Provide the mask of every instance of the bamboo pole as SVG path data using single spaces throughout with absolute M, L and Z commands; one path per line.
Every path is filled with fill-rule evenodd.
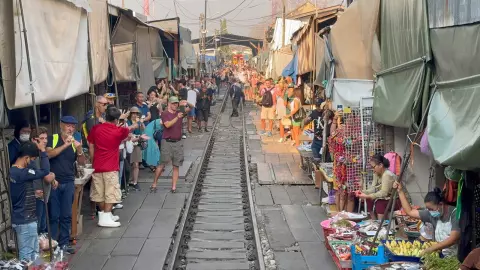
M 25 49 L 27 61 L 27 65 L 29 78 L 30 82 L 30 95 L 31 93 L 33 111 L 36 130 L 38 131 L 38 118 L 37 114 L 35 98 L 35 94 L 33 86 L 33 81 L 32 74 L 30 57 L 29 52 L 28 40 L 27 35 L 27 31 L 25 26 L 25 22 L 23 8 L 22 0 L 19 0 L 20 11 L 21 15 L 23 30 L 23 34 L 25 45 Z M 51 231 L 49 219 L 49 214 L 46 197 L 44 192 L 43 194 L 43 199 L 45 207 L 47 228 L 49 245 L 50 261 L 54 260 L 53 259 L 53 249 L 52 244 Z M 42 190 L 44 190 L 44 182 L 42 178 Z

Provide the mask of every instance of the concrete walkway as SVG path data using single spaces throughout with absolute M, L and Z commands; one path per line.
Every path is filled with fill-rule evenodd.
M 278 142 L 280 137 L 275 130 L 272 137 L 261 137 L 256 134 L 260 124 L 260 109 L 250 103 L 246 106 L 245 112 L 249 137 L 248 144 L 251 157 L 251 165 L 256 166 L 258 175 L 257 180 L 254 184 L 254 194 L 257 210 L 257 217 L 262 237 L 262 243 L 267 269 L 296 270 L 330 270 L 337 269 L 324 245 L 324 237 L 320 222 L 327 218 L 324 211 L 320 205 L 319 191 L 314 188 L 312 180 L 299 168 L 300 160 L 298 153 L 290 141 L 283 143 Z
M 180 178 L 177 185 L 177 193 L 170 193 L 171 181 L 171 167 L 166 167 L 166 171 L 159 180 L 157 193 L 150 193 L 149 187 L 153 180 L 154 174 L 148 169 L 140 170 L 139 181 L 142 191 L 131 191 L 123 202 L 124 208 L 115 211 L 115 215 L 119 215 L 122 226 L 118 228 L 101 228 L 96 225 L 97 221 L 89 219 L 89 204 L 88 191 L 84 195 L 82 211 L 84 217 L 83 224 L 83 232 L 77 243 L 77 253 L 70 258 L 71 269 L 78 270 L 129 270 L 162 269 L 166 257 L 172 240 L 172 235 L 192 186 L 192 178 L 195 173 L 205 146 L 209 133 L 199 132 L 194 127 L 194 131 L 184 142 L 184 151 L 185 157 L 184 166 L 180 168 Z M 212 108 L 212 115 L 221 102 L 217 102 L 217 106 Z M 211 126 L 215 116 L 209 121 Z

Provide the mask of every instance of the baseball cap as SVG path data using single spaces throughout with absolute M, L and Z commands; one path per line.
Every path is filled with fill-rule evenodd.
M 68 124 L 76 124 L 74 125 L 78 124 L 78 122 L 76 118 L 72 116 L 63 116 L 60 121 L 63 123 Z
M 179 103 L 178 97 L 174 96 L 170 97 L 168 101 L 170 102 L 168 103 Z
M 105 92 L 104 97 L 108 99 L 112 99 L 116 98 L 116 95 L 113 93 L 106 93 Z
M 129 111 L 131 112 L 129 113 L 140 113 L 140 109 L 139 111 L 138 107 L 134 106 L 132 107 L 131 107 Z

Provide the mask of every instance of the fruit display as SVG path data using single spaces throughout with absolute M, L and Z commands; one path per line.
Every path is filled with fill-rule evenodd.
M 420 257 L 422 251 L 430 247 L 436 243 L 437 242 L 421 242 L 417 240 L 416 240 L 412 242 L 401 240 L 395 241 L 397 240 L 392 240 L 390 241 L 386 241 L 385 245 L 394 255 L 403 256 Z M 437 255 L 438 257 L 438 253 L 436 253 Z

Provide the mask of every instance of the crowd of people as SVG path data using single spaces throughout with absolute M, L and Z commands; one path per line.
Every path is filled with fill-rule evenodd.
M 208 120 L 220 88 L 225 88 L 232 101 L 232 117 L 238 116 L 239 103 L 249 99 L 261 106 L 261 135 L 272 136 L 272 130 L 277 122 L 281 143 L 291 136 L 294 145 L 299 145 L 300 126 L 315 120 L 315 133 L 319 141 L 324 113 L 323 108 L 312 112 L 310 116 L 305 115 L 301 102 L 301 90 L 294 85 L 291 78 L 280 78 L 275 81 L 247 66 L 233 66 L 216 70 L 214 74 L 197 79 L 182 78 L 172 83 L 162 79 L 145 94 L 137 91 L 132 98 L 132 107 L 122 110 L 115 106 L 117 96 L 112 93 L 97 96 L 94 106 L 80 122 L 74 116 L 62 116 L 59 134 L 50 134 L 45 127 L 36 128 L 24 121 L 15 126 L 14 138 L 8 145 L 11 168 L 12 223 L 17 236 L 20 259 L 33 260 L 38 254 L 38 235 L 46 235 L 48 221 L 52 237 L 65 252 L 74 253 L 75 249 L 70 246 L 70 239 L 75 183 L 78 172 L 90 164 L 94 170 L 90 184 L 90 193 L 92 216 L 98 216 L 98 225 L 102 227 L 121 227 L 120 217 L 113 214 L 113 210 L 123 208 L 122 201 L 128 189 L 139 190 L 139 172 L 143 167 L 154 172 L 153 182 L 150 187 L 150 192 L 156 192 L 158 181 L 168 163 L 173 166 L 171 192 L 176 192 L 176 185 L 184 158 L 184 148 L 182 139 L 193 133 L 195 121 L 199 132 L 208 132 Z M 49 214 L 47 222 L 46 215 L 47 206 Z
M 121 208 L 126 188 L 141 190 L 138 181 L 140 167 L 147 168 L 155 172 L 154 181 L 150 188 L 152 192 L 156 191 L 158 180 L 168 163 L 172 163 L 173 169 L 171 192 L 175 192 L 180 168 L 184 161 L 183 140 L 193 132 L 193 122 L 197 123 L 199 132 L 207 132 L 211 106 L 217 97 L 221 70 L 215 74 L 195 80 L 186 78 L 177 80 L 173 83 L 162 80 L 148 90 L 146 95 L 142 92 L 136 92 L 131 108 L 123 110 L 115 106 L 116 94 L 108 93 L 97 97 L 93 109 L 87 112 L 82 122 L 71 116 L 62 116 L 60 123 L 60 133 L 51 135 L 45 127 L 37 127 L 25 121 L 21 121 L 15 125 L 14 138 L 8 145 L 10 164 L 10 186 L 12 206 L 12 226 L 16 234 L 18 251 L 20 260 L 35 260 L 39 253 L 39 237 L 48 233 L 47 222 L 50 226 L 50 233 L 55 243 L 65 252 L 74 254 L 75 250 L 70 244 L 70 235 L 72 224 L 72 207 L 74 198 L 75 180 L 79 175 L 79 171 L 91 165 L 94 171 L 90 183 L 90 197 L 94 214 L 98 216 L 98 227 L 117 227 L 121 225 L 119 216 L 113 214 L 113 209 Z

